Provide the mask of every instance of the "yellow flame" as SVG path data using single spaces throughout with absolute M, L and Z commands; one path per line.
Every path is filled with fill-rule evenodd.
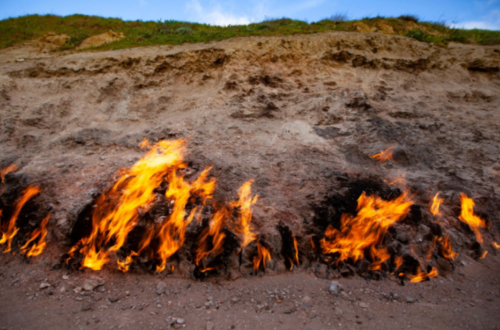
M 438 272 L 436 268 L 434 266 L 429 273 L 422 272 L 420 268 L 417 269 L 417 274 L 412 276 L 409 276 L 410 280 L 410 282 L 421 282 L 437 276 L 438 274 Z
M 251 197 L 251 185 L 253 182 L 253 180 L 249 180 L 242 185 L 238 190 L 239 200 L 230 204 L 234 208 L 239 208 L 239 216 L 237 224 L 234 229 L 238 233 L 240 237 L 241 243 L 241 251 L 251 242 L 256 239 L 256 235 L 252 226 L 251 222 L 253 210 L 252 211 L 253 206 L 257 201 L 258 195 Z
M 486 224 L 485 221 L 476 215 L 474 213 L 473 209 L 475 204 L 473 200 L 462 193 L 460 193 L 461 205 L 462 209 L 459 218 L 464 223 L 468 224 L 475 234 L 476 240 L 480 243 L 484 242 L 483 241 L 479 228 L 486 228 Z
M 253 258 L 253 267 L 254 271 L 258 271 L 259 268 L 261 264 L 264 270 L 266 269 L 266 260 L 270 262 L 272 259 L 271 260 L 271 255 L 268 249 L 263 246 L 260 242 L 257 242 L 258 255 Z
M 444 199 L 439 197 L 440 192 L 439 192 L 434 196 L 432 204 L 430 208 L 431 213 L 435 216 L 440 216 L 442 215 L 439 209 L 440 206 L 444 200 Z
M 46 227 L 48 223 L 50 215 L 47 215 L 42 221 L 40 227 L 36 229 L 32 232 L 31 237 L 26 243 L 26 244 L 19 249 L 24 252 L 26 257 L 38 256 L 42 253 L 47 244 L 45 240 L 47 233 Z M 29 244 L 39 237 L 38 243 L 33 244 L 28 250 Z
M 15 225 L 17 219 L 19 215 L 21 210 L 27 201 L 36 195 L 42 190 L 37 186 L 30 186 L 24 190 L 20 199 L 15 202 L 14 207 L 15 208 L 10 220 L 5 231 L 1 231 L 0 245 L 7 244 L 7 246 L 3 252 L 4 253 L 11 251 L 11 247 L 12 241 L 15 236 L 19 230 Z
M 355 262 L 363 258 L 366 249 L 368 248 L 373 261 L 371 267 L 372 270 L 380 269 L 380 265 L 390 258 L 390 255 L 384 247 L 379 247 L 382 243 L 386 232 L 393 224 L 405 218 L 412 204 L 411 199 L 406 191 L 393 201 L 386 201 L 377 196 L 367 196 L 364 192 L 358 199 L 357 215 L 353 216 L 348 214 L 343 214 L 341 218 L 341 228 L 340 231 L 330 226 L 326 229 L 325 237 L 320 242 L 324 254 L 335 253 L 340 253 L 337 263 L 344 260 L 351 259 Z

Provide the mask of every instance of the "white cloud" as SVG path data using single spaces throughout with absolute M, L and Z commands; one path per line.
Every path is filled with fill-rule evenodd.
M 489 22 L 483 21 L 469 21 L 465 22 L 452 24 L 452 27 L 456 28 L 469 29 L 475 29 L 494 30 L 500 30 L 500 24 L 497 24 Z
M 251 23 L 251 19 L 247 16 L 240 16 L 230 13 L 223 11 L 220 5 L 218 4 L 212 8 L 208 9 L 202 7 L 198 0 L 191 0 L 186 4 L 186 8 L 195 18 L 201 22 L 208 23 L 208 24 L 224 26 L 231 25 L 245 25 Z

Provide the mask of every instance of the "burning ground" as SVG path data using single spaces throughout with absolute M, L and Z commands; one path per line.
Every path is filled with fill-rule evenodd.
M 445 298 L 454 302 L 442 313 L 461 313 L 461 302 L 454 292 L 474 292 L 471 305 L 481 305 L 489 316 L 460 323 L 489 328 L 497 318 L 494 309 L 499 296 L 498 283 L 489 279 L 498 268 L 499 168 L 499 48 L 457 45 L 441 48 L 401 37 L 372 34 L 330 33 L 306 36 L 233 39 L 215 44 L 155 47 L 96 53 L 80 53 L 58 56 L 6 49 L 0 56 L 2 175 L 0 206 L 1 211 L 2 281 L 8 288 L 1 294 L 8 299 L 16 292 L 42 290 L 29 295 L 29 303 L 75 299 L 83 312 L 99 313 L 112 304 L 141 298 L 140 288 L 172 287 L 147 303 L 159 315 L 181 314 L 196 305 L 188 292 L 190 285 L 213 292 L 209 283 L 222 283 L 202 309 L 230 311 L 241 300 L 255 307 L 256 316 L 285 312 L 273 327 L 284 327 L 305 315 L 304 327 L 319 328 L 341 323 L 347 328 L 393 324 L 373 314 L 361 320 L 357 308 L 365 312 L 372 303 L 383 314 L 382 300 L 400 307 L 412 303 L 440 305 Z M 369 303 L 355 293 L 359 286 L 375 300 Z M 341 303 L 352 305 L 354 314 L 337 312 Z M 186 291 L 186 295 L 172 308 L 170 297 Z M 214 326 L 237 326 L 209 316 Z M 130 314 L 148 306 L 133 302 Z M 19 318 L 9 317 L 9 327 L 16 327 Z M 203 318 L 187 326 L 205 326 Z M 38 280 L 38 284 L 27 289 L 25 283 Z M 235 288 L 239 294 L 231 294 L 223 288 Z M 120 292 L 121 280 L 130 288 Z M 33 269 L 29 276 L 18 275 Z

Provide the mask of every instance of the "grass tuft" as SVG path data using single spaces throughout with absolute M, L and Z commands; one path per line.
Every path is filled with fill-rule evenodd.
M 402 15 L 397 18 L 404 21 L 418 23 L 419 21 L 419 20 L 418 16 L 414 15 L 406 14 L 407 15 Z

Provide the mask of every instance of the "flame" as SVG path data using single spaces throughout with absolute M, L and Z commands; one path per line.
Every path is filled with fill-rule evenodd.
M 16 171 L 18 168 L 18 166 L 12 164 L 6 167 L 1 170 L 0 171 L 0 178 L 2 183 L 4 182 L 5 176 L 9 173 Z
M 161 264 L 155 268 L 159 273 L 165 269 L 167 259 L 171 256 L 184 244 L 186 228 L 192 220 L 195 215 L 197 208 L 192 209 L 187 219 L 185 219 L 186 212 L 185 207 L 189 199 L 193 193 L 197 192 L 204 197 L 204 199 L 211 197 L 215 187 L 215 180 L 206 182 L 208 171 L 212 168 L 206 168 L 199 176 L 196 181 L 191 184 L 183 180 L 183 176 L 178 176 L 175 171 L 171 171 L 169 178 L 169 187 L 166 193 L 166 197 L 175 201 L 172 213 L 168 219 L 161 224 L 157 234 L 159 241 L 159 246 L 157 250 Z
M 198 245 L 196 251 L 195 264 L 200 268 L 200 262 L 204 259 L 211 255 L 214 257 L 218 255 L 223 252 L 223 248 L 224 240 L 226 236 L 222 231 L 223 227 L 225 223 L 225 219 L 228 215 L 227 210 L 223 209 L 215 213 L 208 227 L 203 230 L 198 240 Z
M 11 251 L 11 244 L 13 239 L 19 230 L 15 225 L 17 219 L 23 206 L 24 206 L 26 202 L 36 195 L 42 190 L 37 186 L 30 186 L 24 190 L 20 199 L 16 201 L 14 205 L 15 209 L 5 231 L 1 231 L 0 245 L 7 244 L 7 246 L 3 252 L 4 253 Z
M 123 272 L 127 272 L 129 269 L 130 265 L 132 262 L 134 257 L 138 255 L 139 254 L 133 251 L 132 251 L 130 255 L 125 258 L 125 260 L 121 261 L 117 260 L 117 266 L 119 270 Z
M 337 263 L 344 260 L 351 259 L 355 262 L 363 258 L 365 250 L 369 249 L 372 260 L 371 270 L 375 270 L 380 269 L 381 264 L 391 257 L 385 247 L 379 247 L 382 243 L 386 232 L 392 225 L 406 216 L 412 204 L 411 199 L 406 191 L 401 196 L 391 201 L 386 201 L 377 196 L 367 196 L 364 192 L 358 199 L 357 215 L 343 214 L 341 218 L 341 227 L 340 231 L 330 226 L 326 230 L 325 237 L 320 242 L 324 253 L 340 253 Z
M 110 190 L 101 196 L 97 201 L 97 205 L 92 217 L 93 227 L 90 236 L 83 239 L 69 251 L 70 259 L 77 250 L 84 255 L 82 266 L 98 271 L 109 259 L 109 252 L 116 251 L 124 244 L 129 232 L 134 228 L 137 222 L 139 208 L 149 204 L 154 200 L 153 190 L 160 185 L 168 171 L 176 169 L 181 166 L 185 148 L 184 140 L 175 140 L 173 141 L 161 141 L 154 145 L 150 151 L 129 170 L 122 170 L 122 175 Z
M 47 244 L 45 240 L 47 233 L 46 227 L 48 223 L 50 215 L 47 215 L 42 221 L 40 227 L 36 229 L 32 232 L 31 237 L 26 243 L 26 244 L 19 249 L 23 252 L 26 251 L 25 256 L 29 258 L 29 257 L 36 256 L 40 255 L 43 251 Z M 34 244 L 28 249 L 29 244 L 33 242 L 38 236 L 39 238 L 38 243 Z
M 257 201 L 259 195 L 255 195 L 252 199 L 251 192 L 251 185 L 253 182 L 253 180 L 249 180 L 242 185 L 238 191 L 239 199 L 237 202 L 232 202 L 231 205 L 234 208 L 239 208 L 239 216 L 237 224 L 234 229 L 239 235 L 241 240 L 241 250 L 243 250 L 248 244 L 256 239 L 256 234 L 255 234 L 251 225 L 252 213 L 252 207 Z
M 439 237 L 438 242 L 440 245 L 440 251 L 443 256 L 444 257 L 449 260 L 454 260 L 457 255 L 458 257 L 458 253 L 454 252 L 452 249 L 452 245 L 448 235 L 447 235 L 443 237 L 445 238 L 440 238 Z
M 258 255 L 253 258 L 253 267 L 254 271 L 258 271 L 261 263 L 264 270 L 266 269 L 266 260 L 270 262 L 272 259 L 271 260 L 271 255 L 268 249 L 265 247 L 259 242 L 257 242 Z
M 492 242 L 492 246 L 496 249 L 499 249 L 500 247 L 500 245 L 498 243 L 494 242 Z
M 403 262 L 403 257 L 401 256 L 396 256 L 394 260 L 395 268 L 395 270 L 399 269 L 402 266 Z
M 430 208 L 431 213 L 435 216 L 440 216 L 442 215 L 439 209 L 440 206 L 444 200 L 443 198 L 439 198 L 440 191 L 434 196 L 432 204 Z
M 480 259 L 484 259 L 488 253 L 487 249 L 486 251 L 485 249 L 482 254 L 479 258 Z
M 146 138 L 140 143 L 139 143 L 138 147 L 141 148 L 145 148 L 150 147 L 150 144 L 148 139 Z
M 299 265 L 299 253 L 296 237 L 293 237 L 294 249 L 295 253 L 294 256 L 296 264 Z
M 474 213 L 473 209 L 475 204 L 473 200 L 462 193 L 460 193 L 461 205 L 462 209 L 459 218 L 462 222 L 467 223 L 473 231 L 475 233 L 476 239 L 481 244 L 483 241 L 479 228 L 479 227 L 486 228 L 486 224 L 485 221 L 476 215 Z
M 310 236 L 310 241 L 312 249 L 315 250 L 316 248 L 315 244 L 314 243 L 313 238 L 314 237 Z
M 417 282 L 421 282 L 437 276 L 438 274 L 438 272 L 436 268 L 434 266 L 429 273 L 424 273 L 426 272 L 421 271 L 420 266 L 417 270 L 417 274 L 412 276 L 409 276 L 410 280 L 410 282 L 416 283 Z
M 388 160 L 388 159 L 393 160 L 392 155 L 394 147 L 392 146 L 385 149 L 379 153 L 375 154 L 369 157 L 375 159 L 379 162 L 384 162 Z

